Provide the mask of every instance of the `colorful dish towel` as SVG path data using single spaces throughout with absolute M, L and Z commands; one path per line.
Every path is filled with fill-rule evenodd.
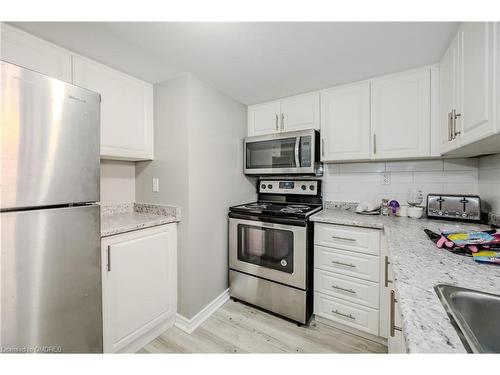
M 472 256 L 475 261 L 483 263 L 487 263 L 500 264 L 500 233 L 494 229 L 485 231 L 473 230 L 466 231 L 458 229 L 451 229 L 440 229 L 440 234 L 433 232 L 428 229 L 424 230 L 431 240 L 435 243 L 438 248 L 442 248 L 459 255 Z
M 491 263 L 500 264 L 500 251 L 490 251 L 484 250 L 471 254 L 473 255 L 473 259 L 478 262 Z

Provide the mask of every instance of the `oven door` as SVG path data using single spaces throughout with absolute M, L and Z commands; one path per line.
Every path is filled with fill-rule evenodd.
M 231 269 L 243 272 L 305 290 L 306 286 L 306 254 L 307 250 L 306 227 L 296 226 L 249 220 L 229 218 L 229 264 Z
M 315 142 L 317 137 L 315 130 L 308 130 L 306 131 L 292 132 L 252 137 L 246 137 L 244 147 L 245 151 L 244 160 L 244 173 L 252 175 L 275 174 L 313 174 L 315 171 Z

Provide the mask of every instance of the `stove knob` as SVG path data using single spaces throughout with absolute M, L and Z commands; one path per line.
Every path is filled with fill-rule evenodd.
M 265 189 L 266 187 L 265 183 L 264 185 L 263 183 L 261 186 L 262 189 Z
M 438 211 L 438 215 L 442 216 L 443 214 L 443 212 L 442 211 Z
M 306 190 L 306 185 L 301 185 L 301 189 L 304 190 Z
M 270 184 L 269 184 L 266 186 L 270 189 L 272 189 L 273 186 Z
M 315 189 L 314 185 L 310 185 L 309 188 L 311 191 Z
M 467 213 L 462 213 L 462 217 L 466 218 L 467 217 Z

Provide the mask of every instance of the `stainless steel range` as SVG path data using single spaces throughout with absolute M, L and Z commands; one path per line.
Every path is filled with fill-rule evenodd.
M 307 217 L 322 209 L 321 180 L 311 179 L 298 180 L 286 179 L 261 179 L 258 184 L 258 201 L 231 207 L 229 214 L 229 257 L 230 293 L 232 297 L 263 308 L 303 324 L 307 323 L 312 313 L 312 304 L 313 228 Z

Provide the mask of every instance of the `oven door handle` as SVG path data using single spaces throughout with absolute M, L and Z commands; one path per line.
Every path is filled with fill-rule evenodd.
M 300 168 L 300 160 L 299 155 L 300 141 L 301 137 L 296 137 L 295 146 L 295 163 L 297 168 Z

